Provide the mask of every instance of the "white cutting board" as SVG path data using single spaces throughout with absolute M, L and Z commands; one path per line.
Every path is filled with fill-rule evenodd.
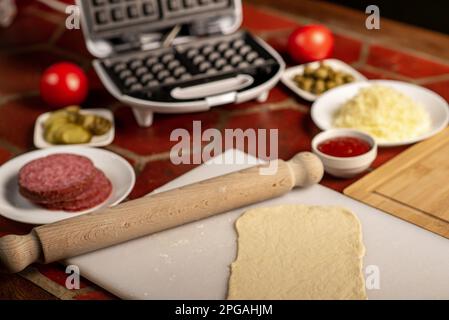
M 70 259 L 66 263 L 78 265 L 83 276 L 121 298 L 128 299 L 224 299 L 226 295 L 230 264 L 236 257 L 236 236 L 233 223 L 248 208 L 243 208 L 146 237 Z M 363 265 L 377 265 L 380 271 L 380 290 L 367 290 L 369 299 L 449 299 L 449 240 L 434 234 L 349 198 L 341 194 L 320 185 L 305 189 L 297 189 L 279 198 L 256 204 L 250 207 L 291 204 L 341 205 L 353 210 L 361 220 L 366 254 Z M 251 166 L 247 164 L 204 164 L 160 188 L 154 192 L 163 191 Z M 236 163 L 242 163 L 244 153 L 236 152 Z M 225 156 L 229 157 L 233 155 L 228 151 Z

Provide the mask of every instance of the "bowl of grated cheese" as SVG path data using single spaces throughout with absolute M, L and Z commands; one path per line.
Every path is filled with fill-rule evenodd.
M 449 107 L 447 103 L 441 96 L 430 90 L 419 86 L 404 82 L 388 80 L 372 80 L 370 81 L 348 84 L 331 90 L 323 95 L 312 105 L 311 116 L 314 122 L 320 129 L 325 130 L 336 128 L 345 128 L 363 131 L 374 137 L 379 146 L 384 147 L 404 145 L 414 143 L 428 138 L 439 132 L 447 126 L 449 121 Z

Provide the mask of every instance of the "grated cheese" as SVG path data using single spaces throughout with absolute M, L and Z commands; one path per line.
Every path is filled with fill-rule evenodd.
M 356 129 L 364 131 L 370 134 L 380 142 L 398 142 L 417 137 L 429 130 L 431 122 L 428 114 L 421 105 L 414 102 L 411 98 L 392 88 L 378 85 L 360 89 L 358 94 L 340 107 L 333 116 L 333 124 L 335 127 Z

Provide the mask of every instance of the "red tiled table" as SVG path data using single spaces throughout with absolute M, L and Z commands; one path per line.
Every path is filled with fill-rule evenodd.
M 279 128 L 279 156 L 286 160 L 299 151 L 309 150 L 311 138 L 319 131 L 311 122 L 309 114 L 310 104 L 296 98 L 285 88 L 280 85 L 273 89 L 267 102 L 263 103 L 252 102 L 216 108 L 208 112 L 182 115 L 157 115 L 151 128 L 139 128 L 136 124 L 130 109 L 113 99 L 103 87 L 90 66 L 91 58 L 85 48 L 81 32 L 64 30 L 64 16 L 50 11 L 33 0 L 20 0 L 19 14 L 13 25 L 7 29 L 0 29 L 0 164 L 12 157 L 32 149 L 32 132 L 35 119 L 39 114 L 48 110 L 38 96 L 38 79 L 43 69 L 52 63 L 63 59 L 76 62 L 87 70 L 91 83 L 91 93 L 84 107 L 109 107 L 115 111 L 117 128 L 114 143 L 107 148 L 126 157 L 134 167 L 138 177 L 136 185 L 130 196 L 135 198 L 143 195 L 193 168 L 193 165 L 174 166 L 169 160 L 168 152 L 174 143 L 169 141 L 170 132 L 176 128 L 192 129 L 192 121 L 200 119 L 203 128 Z M 252 3 L 274 4 L 289 12 L 288 16 L 281 12 L 246 4 L 244 8 L 244 27 L 264 38 L 289 61 L 285 50 L 286 40 L 291 30 L 299 25 L 311 22 L 321 22 L 326 24 L 336 33 L 336 46 L 334 56 L 351 64 L 370 78 L 399 79 L 423 85 L 439 93 L 449 100 L 449 37 L 384 20 L 380 31 L 368 31 L 364 29 L 363 14 L 316 1 L 252 0 Z M 87 281 L 82 281 L 82 289 L 75 291 L 68 291 L 64 285 L 66 275 L 61 265 L 53 264 L 46 266 L 33 266 L 18 275 L 0 275 L 0 298 L 63 299 L 110 299 L 114 297 Z M 29 231 L 31 226 L 13 222 L 0 217 L 0 236 L 11 233 L 23 234 Z M 373 168 L 377 167 L 406 148 L 381 149 Z M 339 191 L 358 179 L 340 180 L 326 176 L 322 183 Z

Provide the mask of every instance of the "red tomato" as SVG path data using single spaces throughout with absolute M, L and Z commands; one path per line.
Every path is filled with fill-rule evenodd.
M 68 62 L 63 62 L 52 65 L 43 72 L 40 83 L 40 91 L 42 99 L 51 106 L 55 108 L 64 107 L 70 105 L 80 105 L 85 99 L 88 92 L 88 80 L 83 70 L 76 65 Z
M 288 42 L 288 51 L 293 60 L 299 63 L 305 63 L 325 59 L 330 57 L 332 53 L 334 45 L 334 38 L 330 30 L 324 26 L 320 25 L 307 25 L 309 26 L 300 27 L 293 32 L 289 37 Z

